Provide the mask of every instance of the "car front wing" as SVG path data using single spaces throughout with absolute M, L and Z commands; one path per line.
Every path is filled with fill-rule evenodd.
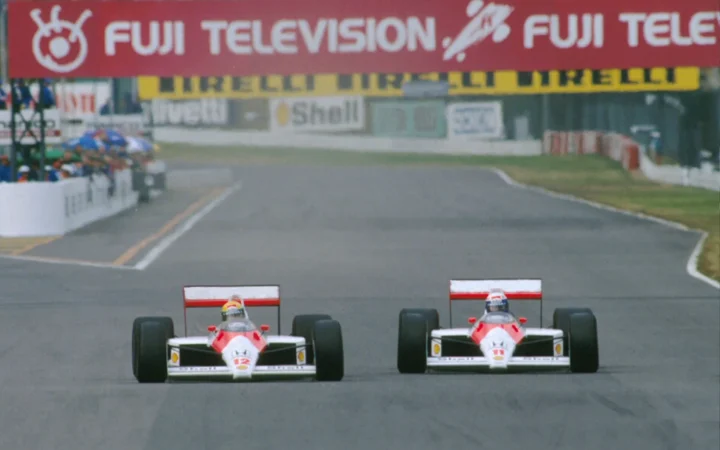
M 316 365 L 273 365 L 271 366 L 256 366 L 252 372 L 250 377 L 244 378 L 234 379 L 232 371 L 226 366 L 167 366 L 168 378 L 177 380 L 186 379 L 213 379 L 242 382 L 264 379 L 276 379 L 301 378 L 314 377 L 316 373 Z
M 558 370 L 569 369 L 570 365 L 570 358 L 561 356 L 555 357 L 512 357 L 503 365 L 499 365 L 491 364 L 485 356 L 475 357 L 457 357 L 450 356 L 446 357 L 427 357 L 427 369 L 435 371 L 440 371 L 444 370 L 453 371 L 527 371 L 550 370 Z

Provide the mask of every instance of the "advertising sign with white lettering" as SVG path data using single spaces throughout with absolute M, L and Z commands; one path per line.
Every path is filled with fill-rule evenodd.
M 224 99 L 175 100 L 154 99 L 151 103 L 152 124 L 156 127 L 169 126 L 205 127 L 207 128 L 227 126 L 229 119 L 229 109 L 228 100 Z
M 253 2 L 199 1 L 137 3 L 120 0 L 95 1 L 81 0 L 70 2 L 42 2 L 16 1 L 8 3 L 9 71 L 12 78 L 66 77 L 199 76 L 236 76 L 361 73 L 405 73 L 491 71 L 534 71 L 644 67 L 717 67 L 720 32 L 720 8 L 716 0 L 650 0 L 587 2 L 570 1 L 502 0 L 494 3 L 478 0 L 416 1 L 412 0 L 345 2 L 334 0 Z

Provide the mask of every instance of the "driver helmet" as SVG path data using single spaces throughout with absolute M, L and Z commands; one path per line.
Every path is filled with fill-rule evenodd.
M 509 312 L 509 304 L 506 296 L 503 291 L 499 290 L 492 290 L 487 297 L 485 307 L 486 313 L 495 312 Z
M 241 299 L 237 295 L 233 295 L 222 307 L 221 312 L 222 320 L 226 321 L 234 319 L 242 319 L 246 318 L 245 308 L 244 307 Z

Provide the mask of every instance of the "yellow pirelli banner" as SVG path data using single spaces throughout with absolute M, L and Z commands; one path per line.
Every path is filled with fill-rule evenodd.
M 700 73 L 699 68 L 689 67 L 675 68 L 580 70 L 540 72 L 499 71 L 495 72 L 457 72 L 414 74 L 337 74 L 233 77 L 229 76 L 209 77 L 174 78 L 139 77 L 139 96 L 144 100 L 159 98 L 169 99 L 228 98 L 233 99 L 288 97 L 312 97 L 358 95 L 372 97 L 402 97 L 405 83 L 422 80 L 448 82 L 450 95 L 482 95 L 577 93 L 650 91 L 690 91 L 699 89 Z

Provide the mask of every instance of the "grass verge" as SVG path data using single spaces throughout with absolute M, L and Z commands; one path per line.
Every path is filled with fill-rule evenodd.
M 177 144 L 163 144 L 160 157 L 169 161 L 173 160 L 225 164 L 270 164 L 274 163 L 308 165 L 326 164 L 336 165 L 437 165 L 495 167 L 503 170 L 514 179 L 522 183 L 532 185 L 594 201 L 630 211 L 642 213 L 681 223 L 691 228 L 704 230 L 709 234 L 698 262 L 699 271 L 720 282 L 720 194 L 709 190 L 660 184 L 648 180 L 638 174 L 626 172 L 617 162 L 598 156 L 548 156 L 526 157 L 464 156 L 355 152 L 309 149 L 238 147 L 200 147 Z

